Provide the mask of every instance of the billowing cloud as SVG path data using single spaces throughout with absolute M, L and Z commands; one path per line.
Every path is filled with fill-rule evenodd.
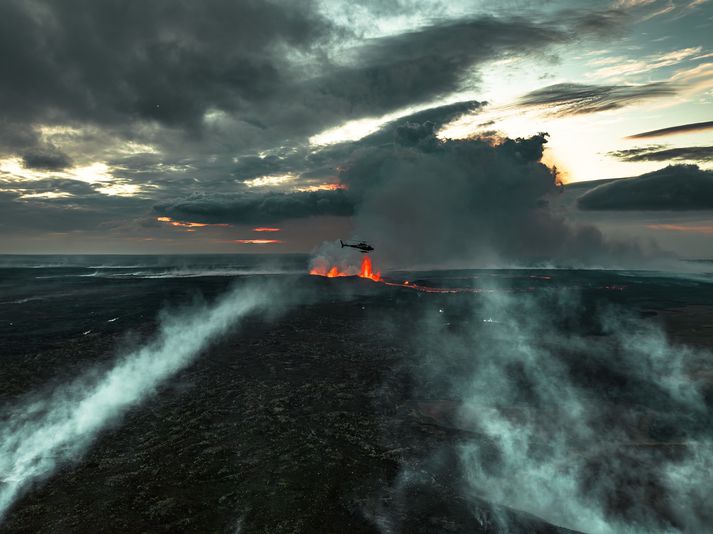
M 50 146 L 48 147 L 38 147 L 31 149 L 23 154 L 22 160 L 25 167 L 33 169 L 54 170 L 61 170 L 71 166 L 72 162 L 71 158 L 66 154 L 60 151 L 56 147 Z
M 107 231 L 124 223 L 127 219 L 138 218 L 150 208 L 150 203 L 145 199 L 126 197 L 109 196 L 98 193 L 88 184 L 64 179 L 62 184 L 55 183 L 37 184 L 35 189 L 27 189 L 22 193 L 0 191 L 0 212 L 3 216 L 0 222 L 0 231 L 14 236 L 24 232 L 37 232 L 41 234 L 64 232 L 78 232 L 90 230 Z
M 474 100 L 485 69 L 494 64 L 555 64 L 565 47 L 616 36 L 633 20 L 625 8 L 563 8 L 562 4 L 515 13 L 510 4 L 491 9 L 426 2 L 362 3 L 343 9 L 314 0 L 304 2 L 208 0 L 198 4 L 184 0 L 118 5 L 108 0 L 69 0 L 65 2 L 9 0 L 0 4 L 0 43 L 7 52 L 0 57 L 4 83 L 0 84 L 0 164 L 11 170 L 0 176 L 3 202 L 11 205 L 0 217 L 20 212 L 25 220 L 35 208 L 37 219 L 26 226 L 28 236 L 51 210 L 60 221 L 63 212 L 78 228 L 80 219 L 118 225 L 129 219 L 134 226 L 163 215 L 182 222 L 272 224 L 288 218 L 308 218 L 315 215 L 345 216 L 372 201 L 369 179 L 350 183 L 348 192 L 318 191 L 346 181 L 378 151 L 392 149 L 400 159 L 392 164 L 399 168 L 409 154 L 437 156 L 447 147 L 432 136 L 433 126 L 484 105 Z M 650 84 L 637 86 L 586 86 L 598 96 L 574 96 L 545 104 L 556 112 L 575 113 L 616 108 L 637 100 L 673 92 L 672 85 Z M 392 123 L 356 142 L 317 146 L 319 135 L 362 120 L 378 124 L 416 109 L 427 109 Z M 85 180 L 91 187 L 56 181 L 50 178 Z M 536 125 L 513 136 L 530 135 L 540 130 Z M 19 228 L 16 221 L 0 221 L 4 228 Z M 504 161 L 508 149 L 494 149 Z
M 346 190 L 299 192 L 242 190 L 234 193 L 195 194 L 188 197 L 159 203 L 154 206 L 155 214 L 181 221 L 241 224 L 276 224 L 285 220 L 325 215 L 354 216 L 358 236 L 376 244 L 380 261 L 392 264 L 453 264 L 462 261 L 479 264 L 492 264 L 498 261 L 534 263 L 540 262 L 585 263 L 591 261 L 604 263 L 629 262 L 641 257 L 637 245 L 612 244 L 593 226 L 570 224 L 550 210 L 547 197 L 558 192 L 555 174 L 541 162 L 547 134 L 518 139 L 491 139 L 439 140 L 436 134 L 441 124 L 462 112 L 477 107 L 477 103 L 465 102 L 419 113 L 386 125 L 382 130 L 358 141 L 326 147 L 316 155 L 294 154 L 280 158 L 248 162 L 264 172 L 288 165 L 307 176 L 315 169 L 332 174 Z
M 677 93 L 675 86 L 664 82 L 655 82 L 642 85 L 590 85 L 570 83 L 564 83 L 548 86 L 528 93 L 519 99 L 517 104 L 524 107 L 548 107 L 552 114 L 560 116 L 592 113 L 617 109 L 646 100 L 671 96 Z
M 702 131 L 710 129 L 713 129 L 713 121 L 704 121 L 706 122 L 691 123 L 644 132 L 628 136 L 628 139 L 648 138 L 687 133 Z
M 169 125 L 200 123 L 205 112 L 211 109 L 236 109 L 245 100 L 258 100 L 274 93 L 284 80 L 284 49 L 306 50 L 328 34 L 330 24 L 319 16 L 312 2 L 237 2 L 210 0 L 201 3 L 164 1 L 127 5 L 101 1 L 73 0 L 69 2 L 26 2 L 11 0 L 0 5 L 0 45 L 6 52 L 0 61 L 4 81 L 0 90 L 0 103 L 5 117 L 25 121 L 49 120 L 51 114 L 73 119 L 106 122 L 124 121 L 133 117 L 153 120 Z
M 589 210 L 669 210 L 676 211 L 713 209 L 713 171 L 700 169 L 697 165 L 674 165 L 633 178 L 612 181 L 588 191 L 579 198 L 578 205 L 580 209 Z
M 497 19 L 488 17 L 461 22 L 438 24 L 421 30 L 375 40 L 361 49 L 355 63 L 339 69 L 325 77 L 315 80 L 315 88 L 334 98 L 341 99 L 371 114 L 380 113 L 412 103 L 424 102 L 459 89 L 470 68 L 485 61 L 508 54 L 523 53 L 570 40 L 572 36 L 562 27 L 552 24 L 538 24 L 522 19 Z
M 660 145 L 620 150 L 608 153 L 609 155 L 625 161 L 667 161 L 671 160 L 694 161 L 708 161 L 713 160 L 713 146 L 701 146 L 666 148 Z
M 543 53 L 549 46 L 574 41 L 584 32 L 600 33 L 600 29 L 621 23 L 593 12 L 549 19 L 480 16 L 447 21 L 435 20 L 413 31 L 361 41 L 352 29 L 325 18 L 318 2 L 234 2 L 227 0 L 157 2 L 120 6 L 104 1 L 73 0 L 66 2 L 8 0 L 0 5 L 0 46 L 7 51 L 0 60 L 4 80 L 0 90 L 0 150 L 32 147 L 43 139 L 36 127 L 47 124 L 98 127 L 115 131 L 120 137 L 156 141 L 165 146 L 171 141 L 201 145 L 217 135 L 238 145 L 264 148 L 287 139 L 303 138 L 346 120 L 381 114 L 431 100 L 474 85 L 479 65 L 502 56 Z M 597 19 L 596 30 L 585 20 Z
M 636 245 L 610 244 L 597 229 L 591 226 L 570 224 L 549 210 L 548 196 L 557 194 L 556 179 L 551 170 L 541 163 L 546 136 L 542 134 L 524 139 L 505 139 L 496 144 L 484 139 L 449 140 L 441 141 L 436 138 L 434 124 L 405 123 L 392 143 L 362 148 L 354 152 L 340 177 L 359 201 L 355 217 L 358 236 L 376 244 L 378 255 L 392 265 L 455 265 L 461 262 L 483 266 L 500 262 L 527 263 L 549 262 L 560 263 L 596 262 L 607 263 L 628 262 L 640 257 Z
M 267 204 L 273 211 L 255 222 L 278 219 L 277 214 L 349 213 L 338 194 L 320 202 L 303 201 L 296 197 L 260 193 L 245 196 L 247 181 L 275 175 L 295 176 L 288 188 L 311 190 L 335 181 L 338 165 L 355 147 L 338 146 L 327 150 L 308 145 L 310 137 L 348 121 L 424 107 L 463 90 L 472 93 L 484 64 L 497 58 L 551 54 L 557 44 L 577 41 L 582 33 L 581 12 L 564 17 L 494 17 L 485 13 L 425 19 L 407 31 L 378 33 L 376 38 L 364 39 L 348 21 L 326 17 L 321 2 L 207 0 L 199 4 L 185 1 L 117 5 L 108 1 L 71 0 L 67 2 L 9 0 L 0 4 L 0 46 L 7 51 L 0 59 L 4 79 L 0 87 L 0 160 L 19 161 L 27 171 L 62 172 L 61 177 L 72 177 L 75 169 L 104 167 L 114 189 L 152 199 L 147 205 L 193 205 L 198 197 L 215 197 L 215 204 L 223 206 L 230 195 L 242 209 Z M 2 215 L 52 204 L 53 211 L 75 210 L 67 217 L 75 221 L 77 205 L 88 211 L 101 210 L 107 202 L 92 191 L 26 191 L 35 187 L 23 182 L 27 172 L 11 176 L 3 189 L 20 204 Z M 121 220 L 131 217 L 136 221 L 156 214 L 135 212 L 136 202 L 129 202 Z M 478 105 L 462 103 L 453 105 L 454 112 Z M 108 220 L 117 213 L 108 209 L 104 218 Z M 392 134 L 386 128 L 378 133 L 387 138 Z M 384 11 L 378 4 L 363 9 Z M 283 184 L 274 192 L 284 192 L 289 184 Z M 402 13 L 401 3 L 390 11 Z M 604 26 L 621 23 L 610 19 Z
M 187 220 L 205 223 L 269 224 L 291 219 L 328 215 L 347 216 L 353 213 L 354 205 L 347 191 L 338 189 L 331 191 L 322 191 L 283 193 L 279 192 L 257 193 L 252 192 L 215 194 L 197 194 L 184 199 L 156 204 L 153 209 L 157 214 L 169 217 L 174 220 Z

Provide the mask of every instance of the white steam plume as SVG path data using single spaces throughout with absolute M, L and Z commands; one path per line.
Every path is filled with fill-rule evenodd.
M 667 421 L 673 417 L 682 433 L 687 418 L 706 420 L 706 407 L 691 376 L 691 368 L 705 356 L 688 347 L 672 345 L 659 327 L 609 310 L 598 318 L 608 336 L 585 336 L 552 326 L 574 315 L 579 301 L 564 292 L 554 294 L 554 302 L 548 306 L 539 299 L 500 294 L 488 296 L 487 309 L 502 321 L 501 328 L 493 329 L 479 349 L 480 361 L 463 393 L 462 423 L 475 425 L 499 451 L 495 462 L 488 464 L 482 442 L 472 441 L 460 447 L 462 463 L 474 493 L 493 501 L 533 513 L 554 523 L 590 533 L 633 533 L 697 532 L 709 519 L 691 496 L 696 490 L 690 480 L 674 479 L 673 473 L 689 470 L 691 458 L 684 453 L 675 458 L 658 453 L 649 435 L 638 437 L 634 415 L 647 403 L 646 416 Z M 618 374 L 633 385 L 625 388 L 634 399 L 622 402 L 608 385 L 614 378 L 596 378 L 597 368 Z M 601 366 L 587 371 L 598 385 L 588 388 L 572 378 L 572 369 L 590 364 L 597 361 Z M 709 435 L 696 433 L 694 445 L 687 445 L 684 450 L 711 458 Z M 657 508 L 651 501 L 651 486 L 663 496 Z M 627 503 L 621 511 L 615 511 L 621 499 Z M 682 436 L 676 441 L 692 439 Z M 710 489 L 701 493 L 711 496 Z
M 538 294 L 499 292 L 481 294 L 464 329 L 444 330 L 442 317 L 429 315 L 421 325 L 420 353 L 414 370 L 422 398 L 452 398 L 460 406 L 453 415 L 457 427 L 471 432 L 474 438 L 464 438 L 457 447 L 463 473 L 465 494 L 536 515 L 552 523 L 592 534 L 638 534 L 711 531 L 713 516 L 709 504 L 713 498 L 710 471 L 713 466 L 713 434 L 709 429 L 713 414 L 705 393 L 705 379 L 711 371 L 711 353 L 670 341 L 660 326 L 609 307 L 586 313 L 577 293 L 562 289 Z M 520 532 L 503 514 L 497 527 L 505 532 Z
M 164 316 L 155 338 L 144 346 L 124 356 L 106 372 L 85 377 L 61 388 L 47 399 L 27 403 L 12 409 L 0 430 L 0 520 L 26 487 L 36 480 L 49 476 L 57 465 L 71 460 L 82 454 L 101 430 L 132 407 L 138 404 L 170 377 L 191 363 L 210 342 L 226 332 L 248 313 L 258 310 L 274 311 L 277 299 L 276 287 L 252 286 L 233 290 L 214 305 L 178 315 Z

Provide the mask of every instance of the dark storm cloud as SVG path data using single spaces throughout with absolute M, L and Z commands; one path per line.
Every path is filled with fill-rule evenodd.
M 31 149 L 23 154 L 22 158 L 23 164 L 26 168 L 49 170 L 61 170 L 71 166 L 72 162 L 71 158 L 56 148 L 57 147 L 38 147 Z
M 667 210 L 676 211 L 713 209 L 713 171 L 700 169 L 697 165 L 674 165 L 637 177 L 608 182 L 587 192 L 578 199 L 579 209 L 590 210 Z
M 472 88 L 478 82 L 478 69 L 488 61 L 511 55 L 543 56 L 550 46 L 574 41 L 580 37 L 580 30 L 574 29 L 576 21 L 555 19 L 545 22 L 512 17 L 504 18 L 482 17 L 473 19 L 435 23 L 415 31 L 373 39 L 345 51 L 337 61 L 321 63 L 314 77 L 287 85 L 283 94 L 274 98 L 272 105 L 257 108 L 260 112 L 256 119 L 269 131 L 278 128 L 282 135 L 307 136 L 346 120 L 384 114 L 405 107 L 427 103 L 459 90 Z M 266 135 L 258 131 L 257 136 Z
M 0 212 L 3 216 L 0 220 L 0 232 L 6 232 L 16 236 L 23 232 L 38 232 L 46 234 L 104 229 L 108 232 L 113 227 L 128 219 L 140 217 L 151 204 L 144 199 L 117 197 L 112 197 L 92 191 L 89 185 L 74 181 L 67 181 L 77 183 L 65 184 L 61 188 L 56 184 L 38 185 L 34 192 L 41 193 L 46 192 L 73 191 L 81 196 L 65 198 L 50 199 L 36 198 L 18 199 L 19 193 L 0 191 Z
M 139 186 L 157 212 L 175 218 L 210 222 L 269 221 L 318 215 L 347 215 L 371 197 L 370 179 L 351 181 L 349 191 L 255 193 L 246 187 L 245 180 L 269 174 L 288 173 L 299 176 L 297 186 L 319 185 L 349 171 L 369 164 L 377 152 L 392 150 L 398 157 L 393 166 L 408 165 L 407 154 L 416 154 L 435 167 L 436 158 L 456 145 L 442 145 L 434 136 L 438 123 L 480 105 L 469 101 L 414 115 L 358 142 L 318 148 L 307 146 L 309 136 L 350 119 L 364 118 L 433 101 L 456 91 L 473 88 L 484 63 L 504 57 L 551 54 L 553 45 L 576 42 L 584 34 L 600 35 L 622 23 L 619 17 L 591 12 L 541 19 L 480 17 L 448 22 L 438 20 L 415 31 L 361 41 L 354 31 L 324 19 L 316 2 L 210 0 L 202 2 L 158 0 L 153 2 L 117 2 L 112 0 L 20 1 L 0 2 L 0 70 L 0 155 L 20 156 L 28 167 L 53 170 L 102 162 L 118 183 Z M 149 205 L 143 199 L 113 198 L 99 192 L 100 183 L 83 192 L 55 184 L 20 200 L 20 192 L 13 197 L 24 214 L 34 206 L 88 213 L 106 209 L 105 220 L 146 217 L 136 207 Z M 493 161 L 517 161 L 529 145 L 524 140 L 495 150 Z M 446 164 L 440 179 L 448 184 Z
M 239 183 L 232 182 L 232 187 L 241 189 L 232 193 L 208 194 L 193 194 L 189 197 L 169 200 L 158 203 L 154 208 L 157 213 L 181 220 L 215 223 L 275 223 L 285 219 L 301 218 L 322 215 L 346 216 L 352 214 L 358 198 L 350 190 L 280 193 L 260 193 L 248 190 L 241 182 L 260 176 L 283 173 L 289 171 L 300 175 L 301 183 L 318 185 L 326 178 L 336 178 L 340 173 L 342 166 L 350 162 L 354 154 L 364 150 L 384 146 L 430 144 L 437 143 L 434 134 L 437 127 L 464 113 L 476 110 L 481 104 L 474 101 L 465 101 L 428 109 L 386 124 L 380 130 L 357 141 L 328 146 L 317 150 L 301 148 L 264 156 L 251 155 L 240 157 L 232 172 Z M 360 190 L 360 184 L 353 184 L 356 190 Z
M 39 125 L 66 125 L 101 136 L 111 131 L 115 145 L 130 140 L 159 146 L 168 159 L 177 152 L 199 155 L 220 146 L 223 153 L 232 151 L 227 145 L 244 143 L 262 147 L 302 130 L 309 116 L 304 97 L 294 98 L 303 72 L 291 64 L 289 56 L 309 56 L 321 46 L 327 46 L 336 34 L 331 23 L 319 15 L 314 2 L 209 0 L 205 2 L 177 1 L 128 2 L 81 0 L 23 2 L 19 0 L 0 1 L 0 68 L 4 75 L 0 87 L 0 153 L 20 155 L 40 142 Z M 108 147 L 89 153 L 79 145 L 71 152 L 57 144 L 76 161 L 96 157 Z M 222 120 L 219 128 L 205 119 L 213 113 Z
M 532 53 L 552 44 L 566 42 L 572 35 L 562 27 L 535 23 L 521 19 L 508 19 L 482 18 L 475 20 L 439 24 L 417 31 L 375 40 L 360 49 L 355 63 L 339 69 L 325 77 L 315 81 L 315 88 L 332 98 L 344 100 L 361 112 L 380 113 L 411 103 L 424 102 L 458 89 L 469 69 L 476 64 L 507 54 Z
M 127 2 L 82 0 L 24 2 L 9 0 L 0 4 L 0 66 L 4 80 L 0 87 L 0 106 L 5 117 L 19 121 L 46 120 L 52 115 L 71 119 L 107 122 L 123 121 L 139 118 L 155 120 L 168 125 L 196 125 L 208 108 L 236 109 L 243 100 L 263 99 L 273 93 L 283 80 L 280 44 L 302 50 L 308 48 L 327 33 L 329 24 L 317 16 L 311 3 L 210 0 L 202 2 L 178 1 Z
M 624 23 L 630 19 L 630 14 L 624 10 L 616 9 L 606 9 L 608 10 L 587 12 L 582 13 L 572 10 L 566 11 L 561 15 L 563 20 L 570 19 L 574 31 L 581 34 L 594 35 L 600 37 L 610 37 L 619 33 L 623 30 Z
M 209 223 L 258 224 L 276 223 L 286 220 L 323 215 L 350 216 L 353 212 L 354 206 L 349 194 L 342 190 L 329 191 L 300 192 L 290 193 L 252 193 L 197 194 L 185 199 L 158 204 L 153 208 L 156 214 L 179 220 Z
M 476 101 L 464 101 L 426 109 L 384 124 L 379 130 L 359 140 L 321 147 L 298 147 L 265 155 L 242 155 L 232 169 L 232 175 L 240 181 L 250 180 L 256 177 L 290 172 L 299 175 L 304 180 L 314 178 L 318 180 L 330 177 L 336 177 L 342 164 L 354 151 L 360 148 L 393 143 L 396 137 L 408 135 L 409 125 L 430 128 L 429 133 L 433 131 L 434 125 L 442 125 L 464 114 L 478 110 L 483 104 Z
M 184 141 L 197 147 L 202 143 L 230 145 L 252 145 L 261 149 L 284 140 L 303 138 L 345 120 L 391 111 L 448 94 L 477 78 L 474 69 L 484 62 L 510 54 L 539 54 L 550 45 L 574 41 L 584 32 L 583 21 L 597 13 L 556 18 L 546 21 L 492 17 L 436 23 L 412 32 L 373 39 L 332 56 L 333 45 L 345 36 L 351 45 L 358 41 L 351 29 L 337 26 L 320 15 L 316 2 L 208 0 L 201 2 L 159 0 L 151 2 L 117 2 L 110 0 L 23 1 L 11 0 L 0 3 L 0 67 L 3 73 L 0 96 L 0 150 L 28 149 L 39 141 L 31 126 L 41 124 L 99 125 L 112 130 L 120 137 L 140 140 L 150 134 L 136 126 L 145 120 L 168 128 L 163 135 L 151 131 L 151 140 L 165 146 L 167 137 L 190 133 Z M 217 123 L 205 118 L 217 112 Z
M 647 138 L 678 134 L 701 131 L 709 129 L 713 129 L 713 121 L 705 121 L 707 122 L 692 123 L 644 132 L 628 136 L 628 139 Z
M 105 194 L 99 190 L 112 184 L 104 182 L 90 183 L 74 179 L 53 177 L 33 180 L 19 180 L 0 174 L 0 234 L 16 237 L 25 233 L 47 234 L 90 231 L 100 231 L 111 233 L 113 228 L 126 225 L 128 221 L 141 219 L 154 202 L 142 197 L 131 197 Z
M 394 136 L 398 137 L 402 136 L 406 133 L 403 129 L 411 127 L 423 127 L 428 125 L 441 126 L 467 113 L 472 113 L 477 111 L 483 107 L 487 103 L 469 100 L 431 108 L 414 113 L 408 116 L 397 119 L 386 124 L 378 131 L 365 137 L 354 144 L 357 146 L 375 146 L 384 143 L 390 143 L 394 141 Z
M 381 130 L 356 142 L 327 147 L 314 154 L 289 154 L 283 159 L 264 158 L 260 161 L 246 160 L 262 172 L 282 168 L 300 169 L 303 176 L 313 172 L 334 173 L 349 190 L 308 193 L 264 193 L 204 194 L 157 204 L 154 212 L 178 220 L 217 223 L 276 223 L 284 220 L 319 215 L 354 215 L 359 236 L 377 243 L 380 259 L 395 264 L 419 262 L 442 265 L 463 260 L 485 263 L 498 261 L 579 263 L 592 262 L 612 263 L 638 260 L 641 256 L 636 245 L 610 244 L 595 227 L 569 224 L 549 210 L 547 197 L 558 192 L 553 172 L 540 162 L 547 136 L 542 134 L 525 139 L 505 139 L 494 145 L 491 139 L 439 140 L 435 135 L 441 125 L 459 114 L 479 107 L 477 102 L 463 102 L 426 111 L 389 123 Z
M 644 100 L 669 96 L 676 94 L 676 88 L 670 84 L 663 82 L 656 82 L 638 86 L 620 85 L 591 85 L 568 83 L 556 84 L 533 91 L 520 98 L 517 103 L 523 107 L 541 106 L 551 108 L 554 115 L 571 115 L 592 113 L 616 109 Z
M 670 148 L 666 148 L 660 145 L 653 145 L 655 146 L 641 147 L 610 152 L 608 155 L 626 161 L 666 161 L 673 160 L 696 161 L 702 162 L 713 160 L 713 146 L 701 146 Z
M 233 173 L 242 180 L 248 180 L 257 177 L 269 175 L 284 172 L 291 170 L 289 156 L 280 156 L 272 154 L 261 157 L 257 155 L 249 155 L 240 157 L 238 162 L 235 166 Z
M 95 196 L 100 195 L 93 186 L 88 183 L 78 180 L 59 178 L 45 178 L 47 179 L 30 180 L 19 182 L 1 184 L 3 189 L 11 189 L 17 191 L 19 195 L 53 193 L 71 195 L 73 198 L 72 202 L 80 201 L 88 196 Z
M 0 156 L 5 152 L 15 153 L 19 150 L 24 150 L 28 147 L 33 147 L 39 143 L 39 137 L 31 124 L 27 123 L 20 123 L 10 120 L 2 115 L 4 111 L 0 110 Z

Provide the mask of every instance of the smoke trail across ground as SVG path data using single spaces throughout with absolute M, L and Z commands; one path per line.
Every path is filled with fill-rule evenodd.
M 122 357 L 107 372 L 90 374 L 57 390 L 47 399 L 31 401 L 11 409 L 0 430 L 0 520 L 23 491 L 34 481 L 49 476 L 58 465 L 74 459 L 83 453 L 100 431 L 132 407 L 140 403 L 167 379 L 191 363 L 210 343 L 233 327 L 248 314 L 256 311 L 274 313 L 280 311 L 280 303 L 286 303 L 285 293 L 275 285 L 249 285 L 234 289 L 211 306 L 205 305 L 180 314 L 164 314 L 159 330 L 151 342 Z
M 577 291 L 558 289 L 535 294 L 494 292 L 477 296 L 464 322 L 446 327 L 440 312 L 423 318 L 413 370 L 419 399 L 451 399 L 454 411 L 440 423 L 466 432 L 455 447 L 461 466 L 463 495 L 536 515 L 557 525 L 589 533 L 633 533 L 704 532 L 713 524 L 709 503 L 713 500 L 713 490 L 708 478 L 713 461 L 713 434 L 711 430 L 710 386 L 705 379 L 713 366 L 710 353 L 671 342 L 658 324 L 615 308 L 585 304 Z M 501 514 L 498 531 L 519 532 L 508 514 Z

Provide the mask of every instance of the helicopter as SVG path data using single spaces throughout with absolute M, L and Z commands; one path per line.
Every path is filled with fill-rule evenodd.
M 374 250 L 372 246 L 363 241 L 353 244 L 346 243 L 340 240 L 341 248 L 348 247 L 358 249 L 362 253 L 366 254 L 367 253 Z

